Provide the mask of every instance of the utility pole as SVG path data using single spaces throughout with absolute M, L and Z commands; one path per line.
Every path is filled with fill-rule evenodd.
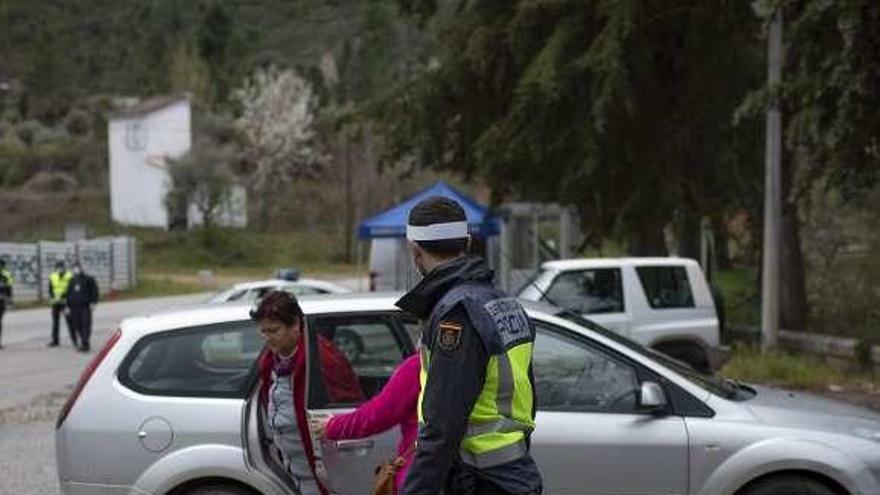
M 780 279 L 779 272 L 780 252 L 781 174 L 782 143 L 781 128 L 781 117 L 778 98 L 778 89 L 781 82 L 783 61 L 782 24 L 782 10 L 777 8 L 770 19 L 768 37 L 768 86 L 771 97 L 768 104 L 766 120 L 766 144 L 765 201 L 763 251 L 762 286 L 762 351 L 767 351 L 775 348 L 778 340 Z

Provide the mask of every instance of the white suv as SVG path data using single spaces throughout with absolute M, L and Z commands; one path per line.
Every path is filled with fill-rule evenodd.
M 584 258 L 546 262 L 535 276 L 519 290 L 519 297 L 526 300 L 545 301 L 574 312 L 645 345 L 656 349 L 684 362 L 701 371 L 710 371 L 720 365 L 726 353 L 719 345 L 719 321 L 711 292 L 697 261 L 683 258 Z

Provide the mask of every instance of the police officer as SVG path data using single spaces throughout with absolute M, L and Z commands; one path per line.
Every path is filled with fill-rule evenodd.
M 49 296 L 51 306 L 52 324 L 51 342 L 47 346 L 56 348 L 59 344 L 59 320 L 63 314 L 73 347 L 78 347 L 77 336 L 71 323 L 66 301 L 68 288 L 70 282 L 73 276 L 71 272 L 66 269 L 64 261 L 57 261 L 55 264 L 55 270 L 50 274 L 48 286 Z
M 12 302 L 14 280 L 10 271 L 6 267 L 6 263 L 5 259 L 0 258 L 0 349 L 3 349 L 2 340 L 2 320 L 8 304 Z
M 416 453 L 402 490 L 403 495 L 446 494 L 540 494 L 542 486 L 540 474 L 529 452 L 529 437 L 534 427 L 535 399 L 531 366 L 534 328 L 519 303 L 493 287 L 493 274 L 482 258 L 466 255 L 469 239 L 467 221 L 462 207 L 452 199 L 436 196 L 425 199 L 412 209 L 408 219 L 407 235 L 414 263 L 423 277 L 420 283 L 397 302 L 398 306 L 422 320 L 421 371 L 422 390 L 418 407 L 420 425 Z
M 85 273 L 79 263 L 74 263 L 73 268 L 73 276 L 70 282 L 67 293 L 67 305 L 70 311 L 70 320 L 80 342 L 79 351 L 90 352 L 90 339 L 92 324 L 92 311 L 98 300 L 99 295 L 97 283 L 93 277 Z

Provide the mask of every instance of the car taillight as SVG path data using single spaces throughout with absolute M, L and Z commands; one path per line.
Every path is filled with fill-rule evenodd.
M 99 351 L 88 364 L 82 372 L 76 385 L 61 410 L 56 423 L 56 429 L 60 427 L 66 418 L 87 383 L 95 371 L 112 348 L 121 336 L 121 330 L 117 329 L 108 339 Z

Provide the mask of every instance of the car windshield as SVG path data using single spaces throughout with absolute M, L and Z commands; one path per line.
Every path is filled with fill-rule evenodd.
M 740 400 L 752 395 L 741 393 L 738 385 L 721 378 L 700 373 L 686 365 L 655 350 L 646 347 L 619 334 L 605 328 L 568 310 L 562 310 L 554 315 L 590 329 L 597 333 L 647 357 L 659 362 L 707 391 L 730 400 Z

